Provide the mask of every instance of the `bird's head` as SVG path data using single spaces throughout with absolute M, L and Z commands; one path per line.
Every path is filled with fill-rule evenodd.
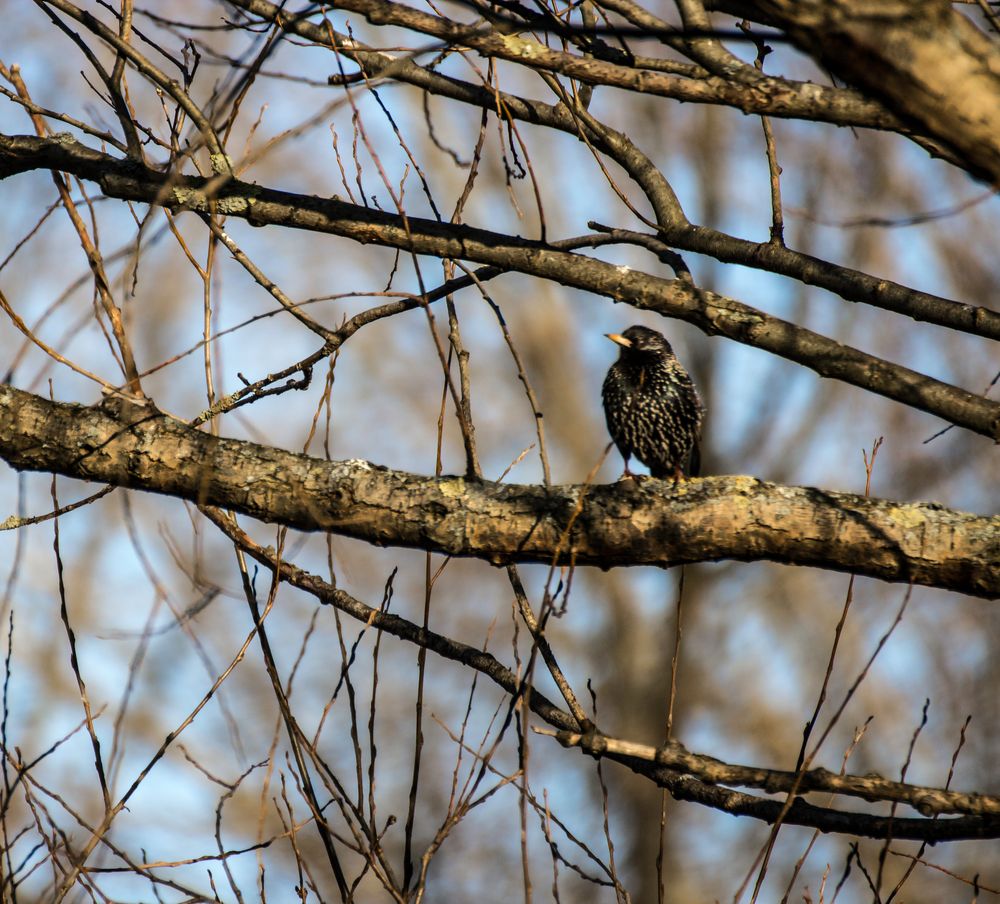
M 672 355 L 672 349 L 666 338 L 660 333 L 652 329 L 638 325 L 626 329 L 622 334 L 605 334 L 608 338 L 622 347 L 623 354 L 634 353 L 641 355 L 647 354 L 662 355 Z

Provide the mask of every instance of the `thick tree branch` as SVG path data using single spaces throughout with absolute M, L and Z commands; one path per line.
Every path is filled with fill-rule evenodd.
M 841 78 L 875 98 L 921 134 L 928 135 L 947 149 L 967 171 L 993 185 L 1000 184 L 1000 47 L 946 0 L 732 0 L 721 5 L 738 15 L 742 10 L 755 19 L 766 21 L 784 30 L 797 46 Z
M 395 545 L 485 559 L 493 563 L 558 561 L 597 566 L 670 565 L 719 559 L 766 560 L 853 572 L 886 580 L 928 585 L 990 598 L 1000 597 L 1000 519 L 955 512 L 930 504 L 905 504 L 807 488 L 777 486 L 741 476 L 695 480 L 676 488 L 660 480 L 599 486 L 542 487 L 471 481 L 456 477 L 432 478 L 378 467 L 362 461 L 328 462 L 258 444 L 208 435 L 146 406 L 111 399 L 96 407 L 57 403 L 7 386 L 0 388 L 0 456 L 18 470 L 38 470 L 166 494 L 302 529 L 330 531 L 381 545 Z
M 695 287 L 686 281 L 665 279 L 554 248 L 546 244 L 465 226 L 412 217 L 405 218 L 334 199 L 324 199 L 270 189 L 221 176 L 209 180 L 176 174 L 164 174 L 131 161 L 119 161 L 62 135 L 52 139 L 0 135 L 0 178 L 40 168 L 57 169 L 98 182 L 108 196 L 208 214 L 213 212 L 246 219 L 254 225 L 277 225 L 345 236 L 361 243 L 375 243 L 439 257 L 473 261 L 534 275 L 691 323 L 710 335 L 722 335 L 805 365 L 825 377 L 836 378 L 927 412 L 1000 441 L 1000 404 L 854 349 L 736 301 Z

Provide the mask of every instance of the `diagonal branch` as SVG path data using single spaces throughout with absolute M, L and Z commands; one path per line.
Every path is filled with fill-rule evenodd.
M 852 572 L 885 580 L 934 586 L 989 598 L 1000 598 L 1000 518 L 961 513 L 930 504 L 905 504 L 809 488 L 780 486 L 745 477 L 718 477 L 692 481 L 678 488 L 657 480 L 598 486 L 509 485 L 454 477 L 428 477 L 379 467 L 360 460 L 329 462 L 248 442 L 203 433 L 148 406 L 110 398 L 96 408 L 59 403 L 6 386 L 0 388 L 0 456 L 17 470 L 37 470 L 175 496 L 195 502 L 230 509 L 306 531 L 329 531 L 380 545 L 394 545 L 483 559 L 495 564 L 560 561 L 601 567 L 676 564 L 724 559 L 766 560 Z
M 637 183 L 656 212 L 661 237 L 677 248 L 706 254 L 721 260 L 771 272 L 826 289 L 849 301 L 864 303 L 927 322 L 994 339 L 1000 339 L 1000 314 L 988 308 L 943 298 L 820 259 L 777 244 L 748 241 L 705 226 L 690 223 L 660 173 L 624 134 L 605 126 L 585 139 L 616 160 Z M 504 92 L 491 90 L 431 71 L 407 56 L 394 56 L 376 51 L 356 40 L 302 18 L 282 16 L 280 8 L 266 0 L 229 0 L 234 4 L 274 22 L 291 33 L 332 49 L 358 63 L 367 79 L 391 78 L 436 95 L 569 134 L 580 135 L 580 123 L 565 104 L 552 105 Z M 753 97 L 769 96 L 770 89 L 762 90 L 760 81 L 768 77 L 755 75 L 752 86 L 741 82 L 736 89 Z M 817 99 L 827 91 L 841 91 L 810 83 L 799 83 L 808 97 Z M 779 116 L 781 111 L 772 105 L 766 107 L 741 105 L 743 112 Z M 677 99 L 711 103 L 707 98 L 690 96 Z M 798 113 L 817 120 L 825 117 L 802 110 Z M 741 79 L 754 69 L 740 68 Z M 926 147 L 926 142 L 916 136 L 909 137 Z M 874 122 L 854 123 L 875 128 Z M 615 0 L 623 5 L 630 0 Z
M 870 801 L 890 801 L 909 805 L 926 816 L 954 814 L 1000 818 L 1000 797 L 973 792 L 962 792 L 892 781 L 876 774 L 856 775 L 835 772 L 819 767 L 800 773 L 789 771 L 730 764 L 709 756 L 690 752 L 676 740 L 659 747 L 606 736 L 595 731 L 585 734 L 563 730 L 556 732 L 538 730 L 542 734 L 552 735 L 565 748 L 577 747 L 594 757 L 610 755 L 633 758 L 682 771 L 710 784 L 722 784 L 763 789 L 771 794 L 793 791 L 797 794 L 819 792 L 855 797 Z
M 271 189 L 220 176 L 211 179 L 162 173 L 131 161 L 120 161 L 62 135 L 52 139 L 0 135 L 0 178 L 35 169 L 57 169 L 98 182 L 107 196 L 207 214 L 213 211 L 260 226 L 277 225 L 342 236 L 364 243 L 374 243 L 443 258 L 474 261 L 544 278 L 691 323 L 709 335 L 722 335 L 804 365 L 823 376 L 841 380 L 938 416 L 986 436 L 1000 441 L 1000 404 L 865 353 L 721 295 L 697 288 L 684 280 L 669 280 L 559 249 L 555 246 L 462 225 L 395 215 L 334 199 L 325 199 Z
M 533 712 L 558 730 L 557 736 L 564 746 L 579 746 L 593 756 L 610 758 L 668 790 L 676 799 L 689 801 L 735 815 L 742 815 L 772 823 L 777 818 L 783 803 L 732 790 L 717 783 L 725 782 L 766 788 L 770 779 L 780 786 L 782 773 L 726 764 L 707 756 L 689 753 L 679 743 L 659 750 L 611 739 L 596 732 L 576 735 L 573 717 L 522 681 L 491 654 L 424 628 L 397 615 L 375 609 L 299 567 L 277 559 L 272 549 L 262 547 L 220 513 L 205 507 L 202 512 L 253 559 L 273 571 L 279 571 L 281 579 L 371 626 L 484 674 L 509 695 L 521 695 Z M 974 813 L 949 819 L 895 818 L 835 810 L 796 799 L 783 817 L 786 823 L 867 837 L 943 841 L 998 837 L 1000 822 L 995 814 L 995 798 L 907 786 L 878 779 L 841 776 L 815 769 L 810 775 L 840 781 L 842 788 L 860 789 L 868 781 L 870 789 L 889 795 L 908 793 L 914 806 L 936 812 Z
M 387 0 L 341 0 L 336 7 L 358 13 L 375 26 L 396 26 L 441 40 L 449 45 L 470 48 L 485 57 L 507 60 L 516 64 L 569 77 L 586 84 L 609 86 L 683 101 L 729 106 L 746 113 L 829 122 L 838 125 L 897 131 L 906 128 L 878 104 L 851 90 L 792 80 L 762 76 L 756 79 L 751 89 L 732 80 L 710 76 L 696 79 L 614 63 L 594 56 L 581 56 L 553 49 L 510 28 L 505 31 L 480 24 L 470 25 Z M 280 7 L 268 0 L 228 0 L 230 4 L 272 21 L 280 19 L 284 28 L 323 43 L 327 32 L 321 25 L 281 13 Z
M 796 45 L 834 73 L 877 100 L 915 130 L 941 144 L 971 174 L 994 186 L 1000 182 L 1000 46 L 946 0 L 728 0 L 717 5 L 736 15 L 746 15 L 784 30 Z

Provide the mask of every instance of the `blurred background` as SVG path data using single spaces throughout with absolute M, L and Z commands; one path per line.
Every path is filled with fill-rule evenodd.
M 553 483 L 583 483 L 608 444 L 599 387 L 617 351 L 602 335 L 639 322 L 666 332 L 707 405 L 702 471 L 863 493 L 866 451 L 882 438 L 870 477 L 873 495 L 992 514 L 1000 503 L 996 450 L 986 438 L 947 426 L 935 418 L 685 325 L 514 273 L 484 285 L 504 319 L 542 413 Z M 231 543 L 186 502 L 118 490 L 58 520 L 66 608 L 114 799 L 118 799 L 229 664 L 253 628 Z M 196 859 L 256 845 L 307 819 L 273 693 L 256 643 L 141 784 L 107 836 L 133 859 L 209 898 L 292 900 L 311 882 L 322 900 L 337 895 L 313 828 L 224 860 Z M 357 68 L 330 52 L 287 37 L 279 43 L 245 97 L 227 147 L 250 182 L 396 210 L 384 177 L 411 216 L 433 216 L 421 179 L 446 220 L 462 194 L 480 132 L 481 112 L 395 84 L 328 87 L 327 76 Z M 789 247 L 955 300 L 996 308 L 998 202 L 985 188 L 897 136 L 774 120 Z M 776 565 L 723 562 L 686 567 L 673 734 L 692 750 L 734 763 L 792 769 L 819 691 L 850 581 L 846 575 Z M 210 233 L 199 218 L 102 198 L 96 184 L 72 185 L 105 262 L 147 392 L 163 410 L 188 420 L 207 407 L 206 320 L 215 399 L 305 357 L 322 343 L 274 302 L 221 245 L 209 260 Z M 427 900 L 521 900 L 528 871 L 535 900 L 614 901 L 610 865 L 634 901 L 656 901 L 661 791 L 611 762 L 601 767 L 608 808 L 594 761 L 543 736 L 526 735 L 528 787 L 566 830 L 528 811 L 524 867 L 518 782 L 518 735 L 508 727 L 478 790 L 501 786 L 450 831 L 428 867 Z M 905 612 L 825 742 L 815 764 L 865 774 L 943 787 L 956 751 L 952 788 L 1000 794 L 999 616 L 994 603 L 914 587 Z M 0 617 L 7 661 L 3 734 L 8 757 L 41 758 L 5 805 L 6 899 L 47 900 L 62 878 L 47 856 L 48 845 L 84 846 L 104 809 L 62 619 L 52 521 L 0 533 Z M 372 808 L 388 857 L 402 873 L 403 830 L 413 769 L 417 651 L 282 585 L 266 624 L 298 720 L 350 793 Z M 423 474 L 435 473 L 444 382 L 432 329 L 447 348 L 448 315 L 444 302 L 372 323 L 352 337 L 306 391 L 265 399 L 218 419 L 219 433 L 335 459 L 362 459 Z M 570 682 L 609 734 L 652 745 L 662 742 L 678 617 L 679 569 L 577 570 L 563 616 L 549 620 L 548 638 Z M 667 177 L 692 222 L 766 242 L 771 214 L 761 121 L 737 112 L 596 88 L 589 112 L 630 137 Z M 427 600 L 431 629 L 492 653 L 513 669 L 531 650 L 503 569 L 344 539 L 288 534 L 285 557 L 376 608 L 396 567 L 390 610 L 419 623 Z M 94 277 L 46 170 L 1 182 L 0 284 L 17 313 L 49 347 L 113 384 L 123 383 L 95 311 Z M 491 114 L 463 223 L 527 237 L 561 238 L 588 233 L 588 220 L 646 231 L 618 197 L 588 148 L 573 137 L 517 122 L 517 145 Z M 685 253 L 697 284 L 973 392 L 983 392 L 999 368 L 988 341 L 897 317 L 776 276 Z M 228 220 L 223 228 L 268 277 L 323 326 L 445 279 L 441 263 L 343 239 Z M 543 480 L 534 417 L 494 308 L 472 287 L 453 298 L 470 365 L 472 411 L 484 476 L 522 484 Z M 507 699 L 494 687 L 430 653 L 426 666 L 423 758 L 412 848 L 420 858 L 445 819 L 454 784 L 480 768 L 472 752 L 499 736 Z M 669 902 L 748 900 L 768 825 L 667 800 L 663 876 Z M 201 57 L 190 95 L 202 106 L 226 92 L 265 36 L 230 26 L 242 16 L 225 2 L 165 2 L 135 11 L 136 48 L 168 69 L 151 42 L 179 58 Z M 120 134 L 82 51 L 34 4 L 7 5 L 0 61 L 19 70 L 35 104 Z M 847 872 L 839 901 L 873 900 L 848 838 L 821 836 L 809 850 L 812 831 L 782 828 L 760 900 L 827 900 Z M 825 727 L 908 597 L 905 587 L 858 579 L 819 724 Z M 1000 843 L 962 842 L 926 850 L 902 894 L 909 902 L 974 899 L 966 880 L 1000 891 Z M 28 344 L 6 316 L 0 320 L 0 363 L 15 387 L 86 405 L 100 401 L 100 388 Z M 188 900 L 190 893 L 112 871 L 92 874 L 71 899 Z M 0 468 L 0 518 L 52 510 L 52 477 Z M 136 119 L 165 140 L 173 107 L 132 70 L 126 76 Z M 413 36 L 331 12 L 333 25 L 383 49 L 414 45 Z M 443 402 L 441 472 L 464 473 L 466 463 L 453 406 Z M 555 102 L 534 74 L 502 64 L 495 78 L 504 91 Z M 911 865 L 919 845 L 892 841 L 884 861 L 883 900 Z M 767 71 L 827 82 L 809 61 L 779 45 Z M 588 254 L 671 277 L 652 254 L 613 246 Z M 9 98 L 0 100 L 0 132 L 34 134 L 30 117 Z M 450 55 L 438 71 L 477 83 L 487 61 Z M 551 576 L 546 567 L 520 569 L 536 610 Z M 99 489 L 60 477 L 53 483 L 63 506 Z M 607 163 L 609 174 L 645 216 L 650 210 L 621 169 Z M 370 871 L 357 886 L 356 901 L 390 899 Z M 861 841 L 861 862 L 875 876 L 882 843 Z M 275 528 L 239 519 L 260 544 L 275 544 Z M 360 636 L 347 690 L 340 686 L 342 655 Z M 72 26 L 106 67 L 115 59 L 94 37 Z M 622 460 L 612 451 L 595 480 L 617 480 Z M 103 846 L 87 862 L 110 870 L 123 864 Z M 96 139 L 53 119 L 48 125 L 97 148 Z M 104 3 L 80 5 L 117 28 Z M 361 859 L 343 852 L 349 878 L 361 873 Z M 539 687 L 554 700 L 559 693 L 538 668 Z M 271 575 L 261 571 L 255 586 L 265 600 Z M 886 813 L 854 799 L 843 809 Z M 730 44 L 749 60 L 753 46 Z

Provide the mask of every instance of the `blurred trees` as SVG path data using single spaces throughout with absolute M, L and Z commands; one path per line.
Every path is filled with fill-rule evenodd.
M 990 3 L 729 2 L 407 5 L 380 0 L 289 6 L 258 0 L 148 4 L 36 0 L 7 11 L 1 50 L 0 163 L 5 212 L 0 253 L 0 453 L 4 526 L 3 893 L 6 899 L 530 900 L 962 900 L 1000 893 L 997 662 L 999 557 L 996 249 L 999 106 L 997 14 Z M 667 332 L 708 404 L 704 480 L 615 482 L 621 462 L 607 452 L 599 385 L 616 352 L 601 336 L 638 321 Z

